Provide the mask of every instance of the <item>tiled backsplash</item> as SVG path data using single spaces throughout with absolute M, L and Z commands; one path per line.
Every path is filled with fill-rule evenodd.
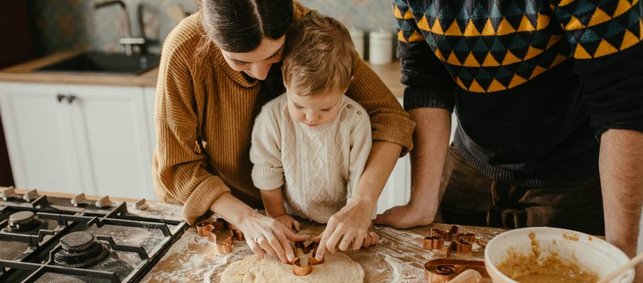
M 57 51 L 84 48 L 113 52 L 122 52 L 123 48 L 118 42 L 118 38 L 125 36 L 125 30 L 122 21 L 122 11 L 118 5 L 114 5 L 94 10 L 95 3 L 105 2 L 101 0 L 28 0 L 33 23 L 36 45 L 40 54 L 48 54 Z M 133 36 L 141 36 L 139 20 L 141 17 L 145 27 L 145 37 L 152 42 L 148 50 L 153 53 L 160 53 L 160 43 L 180 20 L 186 15 L 197 10 L 197 0 L 123 0 L 127 7 Z M 390 0 L 300 0 L 301 3 L 320 12 L 334 17 L 341 21 L 347 26 L 365 30 L 392 29 L 393 23 Z

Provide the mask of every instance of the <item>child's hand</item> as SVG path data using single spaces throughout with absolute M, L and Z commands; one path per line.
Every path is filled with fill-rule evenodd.
M 273 218 L 282 224 L 289 229 L 294 231 L 298 233 L 301 228 L 301 224 L 291 216 L 287 214 L 284 214 L 279 216 L 273 217 Z

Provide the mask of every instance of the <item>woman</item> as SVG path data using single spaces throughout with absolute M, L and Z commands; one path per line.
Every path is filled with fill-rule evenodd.
M 263 104 L 284 91 L 281 77 L 280 66 L 286 31 L 292 23 L 306 14 L 309 10 L 290 0 L 273 0 L 269 1 L 249 0 L 230 1 L 224 0 L 201 0 L 201 11 L 183 20 L 166 39 L 163 49 L 156 96 L 156 125 L 158 144 L 154 157 L 154 175 L 156 191 L 164 201 L 184 204 L 183 214 L 188 223 L 193 224 L 202 216 L 212 212 L 222 217 L 242 230 L 251 249 L 258 254 L 268 253 L 285 262 L 295 257 L 288 241 L 303 239 L 273 219 L 256 212 L 253 208 L 261 208 L 260 192 L 252 185 L 249 149 L 254 119 Z M 368 230 L 377 199 L 399 155 L 408 151 L 412 145 L 413 123 L 387 88 L 362 60 L 355 66 L 356 74 L 347 94 L 363 106 L 369 113 L 372 125 L 373 146 L 365 169 L 358 186 L 361 197 L 352 199 L 344 208 L 331 217 L 322 235 L 317 257 L 322 258 L 325 251 L 346 250 L 350 247 L 369 246 Z

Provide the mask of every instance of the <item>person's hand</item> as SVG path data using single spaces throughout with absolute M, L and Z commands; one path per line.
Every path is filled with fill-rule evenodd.
M 266 253 L 276 258 L 285 263 L 290 262 L 294 259 L 294 253 L 289 241 L 302 241 L 308 238 L 304 236 L 297 235 L 288 228 L 275 219 L 253 211 L 253 212 L 243 216 L 237 226 L 243 233 L 248 245 L 253 252 L 258 255 L 263 255 Z
M 287 228 L 295 232 L 299 232 L 301 228 L 301 224 L 291 216 L 287 214 L 284 214 L 279 216 L 273 217 L 275 219 Z
M 397 228 L 408 228 L 429 225 L 435 221 L 439 203 L 439 199 L 430 199 L 426 200 L 413 200 L 406 205 L 393 207 L 378 215 L 375 220 L 375 224 L 388 225 Z
M 335 253 L 337 247 L 340 251 L 345 251 L 351 248 L 356 251 L 363 245 L 366 238 L 370 236 L 368 229 L 371 223 L 371 214 L 374 207 L 364 201 L 357 199 L 353 199 L 344 207 L 330 218 L 325 229 L 320 238 L 320 243 L 315 256 L 317 260 L 322 260 L 326 251 Z M 371 245 L 372 240 L 367 244 Z

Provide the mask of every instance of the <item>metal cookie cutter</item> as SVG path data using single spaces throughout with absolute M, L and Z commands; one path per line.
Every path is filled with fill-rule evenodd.
M 293 266 L 293 272 L 295 275 L 302 276 L 310 274 L 313 270 L 312 266 L 324 263 L 324 259 L 318 261 L 314 256 L 317 250 L 319 243 L 312 241 L 295 241 L 295 259 L 291 263 Z
M 196 225 L 197 233 L 202 236 L 207 236 L 210 242 L 215 243 L 215 253 L 221 255 L 230 254 L 233 250 L 233 239 L 243 239 L 243 235 L 241 231 L 235 228 L 236 232 L 231 229 L 234 227 L 224 220 L 219 218 L 214 221 L 208 221 L 199 223 Z
M 439 259 L 432 259 L 425 263 L 425 277 L 428 283 L 445 283 L 457 276 L 459 274 L 468 269 L 472 269 L 477 271 L 485 278 L 490 278 L 486 271 L 483 261 L 456 259 L 447 259 L 441 258 Z
M 458 226 L 453 225 L 448 231 L 437 229 L 430 229 L 430 236 L 424 237 L 423 248 L 429 250 L 439 250 L 444 257 L 448 257 L 453 253 L 471 254 L 472 252 L 473 243 L 476 242 L 476 235 L 472 233 L 458 233 L 459 229 Z

